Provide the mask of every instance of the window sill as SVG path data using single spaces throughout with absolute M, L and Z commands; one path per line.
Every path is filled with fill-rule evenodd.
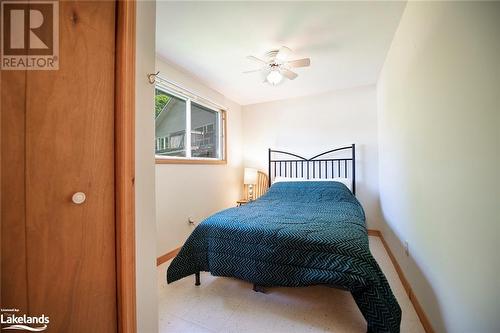
M 206 165 L 227 164 L 227 160 L 213 160 L 191 159 L 162 159 L 156 158 L 156 164 L 189 164 Z

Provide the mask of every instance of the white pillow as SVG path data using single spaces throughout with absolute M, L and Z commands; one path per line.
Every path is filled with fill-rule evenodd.
M 273 183 L 280 182 L 294 182 L 303 181 L 307 181 L 307 179 L 305 178 L 300 178 L 286 177 L 278 176 L 274 178 Z
M 334 181 L 342 183 L 352 192 L 352 180 L 349 178 L 338 177 L 334 178 L 326 179 L 312 178 L 314 179 L 299 178 L 285 177 L 277 176 L 276 178 L 275 176 L 273 183 L 282 182 L 289 182 L 310 181 Z
M 338 177 L 334 177 L 336 178 L 324 179 L 309 179 L 309 181 L 334 181 L 342 183 L 352 192 L 352 179 L 348 178 Z

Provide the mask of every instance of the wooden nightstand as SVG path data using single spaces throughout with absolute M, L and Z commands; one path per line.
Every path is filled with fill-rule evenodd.
M 237 201 L 237 206 L 239 207 L 248 203 L 250 201 L 246 199 L 241 199 Z

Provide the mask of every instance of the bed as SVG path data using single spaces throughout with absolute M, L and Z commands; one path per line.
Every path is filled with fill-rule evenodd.
M 167 282 L 171 283 L 189 275 L 195 275 L 196 284 L 200 284 L 199 271 L 207 271 L 216 276 L 235 277 L 253 283 L 255 290 L 273 286 L 298 287 L 314 285 L 324 285 L 349 290 L 367 322 L 368 332 L 399 332 L 401 311 L 385 277 L 370 252 L 364 212 L 355 195 L 355 145 L 328 151 L 308 159 L 288 152 L 269 150 L 269 182 L 281 176 L 296 180 L 275 182 L 261 198 L 241 207 L 224 210 L 209 217 L 197 226 L 167 270 Z M 342 182 L 332 181 L 341 176 L 352 180 L 351 190 Z M 351 155 L 340 157 L 326 157 L 333 153 L 347 153 Z

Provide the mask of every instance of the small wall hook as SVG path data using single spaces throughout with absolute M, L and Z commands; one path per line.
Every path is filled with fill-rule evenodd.
M 156 73 L 151 73 L 147 74 L 147 77 L 150 84 L 154 84 L 156 80 L 156 76 L 161 72 L 157 71 Z

